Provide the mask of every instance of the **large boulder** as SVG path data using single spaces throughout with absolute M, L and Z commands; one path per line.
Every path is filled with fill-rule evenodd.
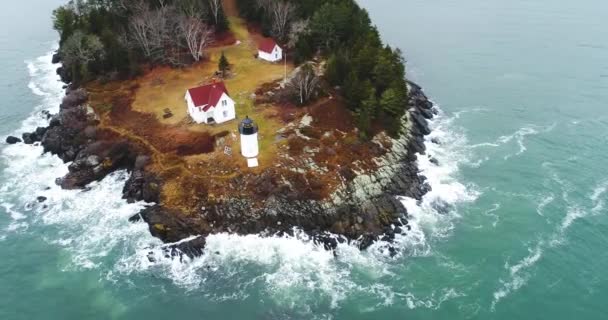
M 68 68 L 65 68 L 64 66 L 60 66 L 62 67 L 57 68 L 56 72 L 59 76 L 62 82 L 66 83 L 70 83 L 72 80 L 72 76 Z
M 6 139 L 6 143 L 9 144 L 14 144 L 22 142 L 22 140 L 16 137 L 12 136 L 8 136 Z
M 23 133 L 22 135 L 22 139 L 25 144 L 32 144 L 36 141 L 35 138 L 36 138 L 35 134 L 29 133 Z
M 83 188 L 91 182 L 100 180 L 110 173 L 122 169 L 131 169 L 135 160 L 135 156 L 130 147 L 126 142 L 109 142 L 103 141 L 92 144 L 80 152 L 76 158 L 68 168 L 69 173 L 60 180 L 60 185 L 65 189 L 76 189 Z
M 61 53 L 57 51 L 57 52 L 53 54 L 52 59 L 52 64 L 56 64 L 61 62 L 62 58 Z
M 123 198 L 129 202 L 144 201 L 150 203 L 158 203 L 160 199 L 160 193 L 161 189 L 160 182 L 153 174 L 145 172 L 142 170 L 137 169 L 132 172 L 123 189 Z M 136 169 L 138 165 L 136 160 Z
M 423 135 L 427 135 L 431 133 L 431 131 L 429 127 L 428 122 L 418 111 L 412 111 L 414 112 L 410 112 L 411 116 L 414 121 L 413 125 L 419 126 L 418 127 L 423 134 Z

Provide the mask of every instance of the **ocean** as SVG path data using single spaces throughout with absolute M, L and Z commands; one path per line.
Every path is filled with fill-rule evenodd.
M 361 0 L 386 42 L 403 50 L 408 62 L 408 77 L 420 84 L 440 109 L 427 142 L 428 154 L 419 158 L 419 166 L 433 188 L 422 203 L 402 198 L 411 215 L 412 232 L 396 238 L 401 254 L 392 258 L 377 244 L 364 253 L 349 245 L 339 245 L 336 256 L 300 238 L 267 238 L 222 234 L 209 237 L 205 256 L 184 262 L 163 257 L 161 242 L 149 235 L 146 224 L 131 224 L 126 220 L 145 205 L 121 200 L 122 183 L 128 175 L 120 171 L 82 191 L 62 191 L 53 181 L 67 172 L 67 166 L 55 157 L 42 154 L 41 146 L 0 144 L 0 319 L 345 319 L 604 319 L 608 313 L 608 250 L 608 165 L 608 21 L 608 2 L 597 0 L 564 1 L 530 0 Z M 5 5 L 0 13 L 0 133 L 2 140 L 8 135 L 19 135 L 46 123 L 41 110 L 57 111 L 63 92 L 50 60 L 58 38 L 51 25 L 51 10 L 64 2 L 59 0 L 25 0 Z M 36 199 L 39 195 L 49 198 L 41 204 Z M 430 156 L 439 160 L 439 167 L 430 162 Z

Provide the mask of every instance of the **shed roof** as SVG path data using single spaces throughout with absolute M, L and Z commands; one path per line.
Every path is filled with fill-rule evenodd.
M 266 53 L 272 53 L 276 45 L 277 47 L 278 45 L 273 38 L 264 38 L 259 44 L 259 50 Z

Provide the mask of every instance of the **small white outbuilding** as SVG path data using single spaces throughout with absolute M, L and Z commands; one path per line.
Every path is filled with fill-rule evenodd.
M 263 60 L 271 62 L 277 62 L 283 60 L 283 50 L 272 38 L 267 38 L 260 42 L 258 49 L 258 57 Z
M 207 124 L 214 123 L 220 124 L 232 120 L 236 118 L 235 103 L 233 99 L 229 95 L 223 82 L 217 82 L 211 84 L 189 89 L 187 91 L 185 97 L 188 107 L 188 113 L 196 123 L 203 123 Z

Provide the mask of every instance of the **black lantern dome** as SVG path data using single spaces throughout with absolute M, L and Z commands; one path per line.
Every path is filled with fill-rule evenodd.
M 240 134 L 245 135 L 252 135 L 257 133 L 259 129 L 256 123 L 251 119 L 247 116 L 246 117 L 239 125 L 239 130 Z

